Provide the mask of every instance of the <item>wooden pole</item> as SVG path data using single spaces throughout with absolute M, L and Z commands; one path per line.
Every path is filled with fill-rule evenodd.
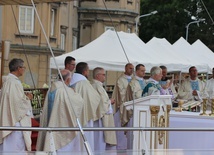
M 2 88 L 2 77 L 4 73 L 4 41 L 2 41 L 2 48 L 1 52 L 2 50 L 1 61 L 1 69 L 0 82 L 0 88 Z

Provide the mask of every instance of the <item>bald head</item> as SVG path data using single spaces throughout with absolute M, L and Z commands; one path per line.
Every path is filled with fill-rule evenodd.
M 61 75 L 62 75 L 63 80 L 67 86 L 68 84 L 69 86 L 71 79 L 71 72 L 69 70 L 65 69 L 61 70 L 60 71 Z
M 128 62 L 125 66 L 125 75 L 131 76 L 132 75 L 134 71 L 134 67 L 133 64 L 129 63 Z

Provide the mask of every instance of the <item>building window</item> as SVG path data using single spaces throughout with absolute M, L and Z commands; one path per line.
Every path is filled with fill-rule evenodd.
M 75 0 L 77 1 L 72 2 L 75 3 L 73 5 L 74 7 L 78 7 L 79 3 L 78 5 L 79 1 Z
M 132 4 L 133 2 L 133 0 L 127 0 L 127 4 Z
M 33 7 L 29 6 L 19 6 L 19 29 L 21 33 L 31 33 L 31 35 L 34 31 L 34 11 Z
M 106 2 L 111 1 L 119 2 L 119 0 L 105 0 Z
M 63 50 L 65 50 L 65 34 L 61 34 L 61 41 L 60 48 Z
M 109 26 L 105 26 L 105 31 L 110 30 L 115 31 L 114 27 Z
M 96 0 L 81 0 L 84 2 L 85 1 L 89 1 L 96 2 Z
M 50 35 L 53 36 L 55 35 L 55 29 L 56 19 L 57 15 L 56 17 L 57 10 L 52 8 L 51 11 L 51 22 Z
M 76 50 L 77 48 L 77 37 L 75 36 L 73 36 L 73 39 L 72 50 Z

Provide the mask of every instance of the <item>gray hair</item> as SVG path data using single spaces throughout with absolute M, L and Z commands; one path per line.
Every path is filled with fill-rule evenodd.
M 93 71 L 93 78 L 95 79 L 97 74 L 101 73 L 99 72 L 105 69 L 104 68 L 98 67 L 96 67 Z
M 151 76 L 153 76 L 159 74 L 160 74 L 160 73 L 162 69 L 160 67 L 156 66 L 155 66 L 151 68 L 150 72 Z
M 9 68 L 10 72 L 12 72 L 17 71 L 19 67 L 23 67 L 23 65 L 24 61 L 21 59 L 16 58 L 12 59 L 9 63 Z
M 60 71 L 60 72 L 64 81 L 65 81 L 69 78 L 71 78 L 71 72 L 69 70 L 65 69 L 61 70 Z M 62 79 L 60 77 L 59 75 L 59 79 Z

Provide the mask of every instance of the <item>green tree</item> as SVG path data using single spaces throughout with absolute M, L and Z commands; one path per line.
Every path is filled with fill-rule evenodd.
M 186 25 L 192 21 L 191 17 L 193 16 L 197 19 L 201 19 L 203 18 L 207 20 L 198 24 L 191 24 L 189 27 L 189 32 L 188 43 L 192 43 L 199 39 L 207 45 L 210 49 L 214 50 L 213 42 L 214 34 L 213 24 L 202 3 L 201 0 L 151 0 L 141 0 L 141 15 L 156 10 L 158 11 L 158 14 L 141 18 L 140 21 L 141 24 L 139 28 L 139 36 L 144 42 L 148 42 L 152 37 L 165 38 L 171 43 L 173 43 L 181 37 L 185 38 L 186 34 Z M 214 15 L 214 10 L 213 12 L 212 6 L 214 6 L 214 0 L 207 0 L 204 3 L 211 16 Z

